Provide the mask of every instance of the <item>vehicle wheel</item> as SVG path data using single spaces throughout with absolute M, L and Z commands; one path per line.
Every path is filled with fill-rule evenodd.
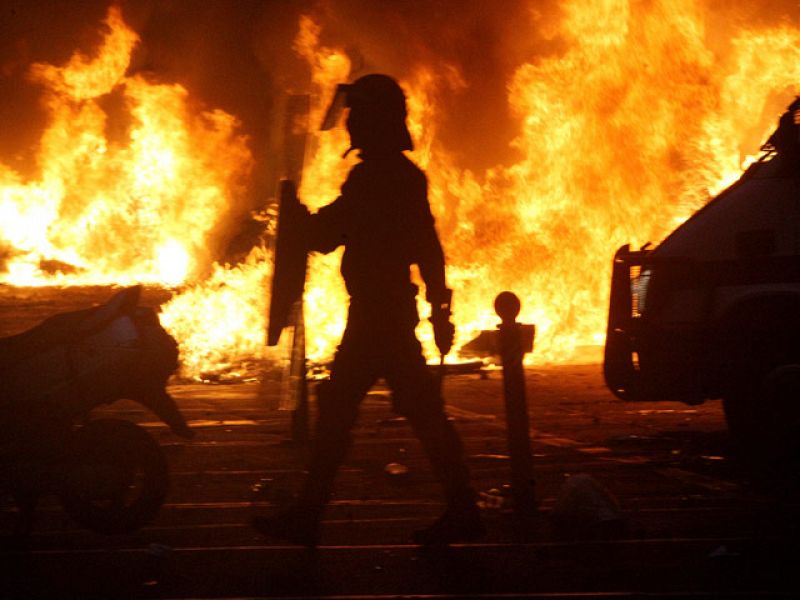
M 63 506 L 69 515 L 84 527 L 100 533 L 115 534 L 131 532 L 143 526 L 155 517 L 164 501 L 168 486 L 168 467 L 160 446 L 144 429 L 128 421 L 112 419 L 97 419 L 89 422 L 75 431 L 68 443 L 69 468 L 64 487 L 60 495 Z
M 754 390 L 738 390 L 734 392 L 730 392 L 723 397 L 723 408 L 726 421 L 730 434 L 737 445 L 742 449 L 755 448 L 759 447 L 759 439 L 764 436 L 765 425 L 763 417 L 758 410 L 759 401 Z
M 800 456 L 800 364 L 785 364 L 772 369 L 759 381 L 741 385 L 735 392 L 731 392 L 723 398 L 723 406 L 728 426 L 734 439 L 747 456 L 762 464 L 769 463 L 778 469 L 796 461 Z
M 777 367 L 767 374 L 762 385 L 762 394 L 771 418 L 789 430 L 797 432 L 800 428 L 800 364 L 788 364 Z

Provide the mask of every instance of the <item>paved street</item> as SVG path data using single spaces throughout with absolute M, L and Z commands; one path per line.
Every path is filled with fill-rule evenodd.
M 288 501 L 298 485 L 305 452 L 288 442 L 289 414 L 274 409 L 280 389 L 279 381 L 230 385 L 174 385 L 170 389 L 198 436 L 188 443 L 178 438 L 139 405 L 125 401 L 98 411 L 96 415 L 128 419 L 145 427 L 161 444 L 169 461 L 172 483 L 167 501 L 154 523 L 131 535 L 105 536 L 80 529 L 51 497 L 42 500 L 29 550 L 3 549 L 0 597 L 293 598 L 455 598 L 796 597 L 799 493 L 794 477 L 764 480 L 753 477 L 729 445 L 720 405 L 626 404 L 613 398 L 603 385 L 600 365 L 540 366 L 526 370 L 528 396 L 531 404 L 537 510 L 530 522 L 518 522 L 504 486 L 510 481 L 500 373 L 449 375 L 444 385 L 450 413 L 464 439 L 475 486 L 482 494 L 488 535 L 483 542 L 427 552 L 409 543 L 411 532 L 430 523 L 443 509 L 439 488 L 406 422 L 391 413 L 388 391 L 375 387 L 365 401 L 352 452 L 339 478 L 335 499 L 325 516 L 322 544 L 315 552 L 264 539 L 247 525 L 251 515 L 267 514 Z M 616 497 L 624 518 L 624 530 L 604 531 L 588 528 L 567 531 L 555 526 L 552 516 L 565 481 L 575 474 L 588 474 Z M 57 307 L 86 305 L 81 292 L 63 299 L 32 293 L 26 298 L 3 295 L 2 333 L 23 330 Z M 8 503 L 0 513 L 4 540 L 16 515 Z M 392 462 L 407 467 L 407 475 L 389 476 L 385 468 Z
M 507 504 L 486 507 L 487 540 L 436 552 L 424 552 L 408 542 L 410 532 L 430 522 L 443 509 L 435 481 L 406 423 L 391 414 L 385 390 L 375 388 L 365 402 L 354 449 L 339 479 L 335 501 L 326 514 L 322 545 L 315 553 L 263 539 L 246 524 L 251 515 L 270 512 L 296 489 L 303 453 L 287 442 L 288 414 L 270 409 L 278 385 L 181 385 L 170 389 L 199 435 L 186 444 L 134 403 L 120 402 L 99 414 L 130 419 L 145 426 L 163 445 L 172 471 L 171 493 L 156 522 L 135 534 L 109 537 L 77 529 L 53 500 L 42 505 L 30 552 L 6 552 L 4 559 L 12 598 L 62 591 L 57 595 L 121 597 L 389 597 L 400 595 L 495 597 L 538 597 L 570 593 L 653 593 L 657 597 L 683 597 L 684 592 L 757 592 L 758 596 L 794 590 L 792 557 L 796 550 L 797 496 L 789 486 L 751 485 L 730 453 L 718 404 L 693 407 L 670 404 L 625 405 L 604 390 L 598 365 L 537 368 L 526 372 L 532 411 L 539 516 L 530 524 L 517 523 Z M 476 488 L 485 492 L 509 482 L 499 372 L 484 380 L 475 375 L 452 376 L 445 384 L 451 414 L 465 440 Z M 627 519 L 627 531 L 618 539 L 577 540 L 555 530 L 549 517 L 561 485 L 570 474 L 589 473 L 616 495 Z M 407 477 L 391 478 L 383 469 L 392 461 L 409 467 Z

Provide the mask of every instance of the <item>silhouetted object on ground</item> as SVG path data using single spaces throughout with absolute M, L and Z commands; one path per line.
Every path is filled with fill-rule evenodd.
M 144 430 L 131 422 L 112 419 L 91 420 L 80 426 L 94 407 L 125 398 L 143 403 L 183 438 L 193 435 L 164 385 L 177 366 L 177 344 L 161 327 L 153 310 L 137 306 L 141 288 L 131 287 L 116 294 L 109 302 L 96 308 L 55 315 L 29 331 L 0 340 L 0 487 L 13 495 L 20 508 L 19 534 L 27 535 L 31 531 L 33 511 L 40 494 L 57 493 L 69 514 L 83 525 L 100 533 L 132 532 L 155 516 L 165 497 L 168 479 L 167 465 L 159 445 Z
M 552 512 L 552 518 L 557 536 L 568 539 L 600 539 L 617 538 L 624 535 L 626 528 L 625 518 L 617 500 L 605 486 L 588 474 L 577 474 L 568 478 L 560 490 Z
M 507 428 L 507 435 L 511 467 L 512 493 L 514 500 L 514 510 L 517 515 L 525 517 L 532 516 L 536 510 L 536 503 L 534 489 L 533 464 L 529 429 L 530 427 L 523 367 L 523 358 L 525 353 L 532 351 L 533 346 L 534 328 L 530 325 L 522 325 L 516 322 L 520 309 L 520 302 L 517 296 L 510 292 L 503 292 L 495 299 L 495 309 L 502 322 L 498 327 L 498 347 L 503 366 L 504 394 Z
M 498 345 L 497 330 L 482 330 L 477 336 L 460 348 L 459 354 L 464 357 L 485 358 L 498 358 L 500 353 Z
M 327 253 L 344 244 L 341 270 L 350 299 L 347 326 L 332 365 L 330 380 L 317 386 L 318 420 L 308 473 L 295 507 L 273 517 L 256 517 L 254 524 L 263 534 L 311 546 L 319 542 L 321 514 L 331 495 L 334 477 L 351 443 L 350 435 L 363 397 L 379 378 L 384 378 L 392 389 L 394 410 L 405 416 L 420 440 L 445 491 L 448 509 L 433 526 L 416 534 L 418 544 L 439 544 L 476 539 L 484 533 L 464 459 L 460 438 L 446 416 L 435 378 L 430 374 L 414 331 L 419 319 L 416 307 L 417 287 L 410 282 L 410 266 L 416 263 L 425 282 L 436 343 L 443 356 L 449 352 L 454 336 L 444 270 L 444 258 L 427 199 L 427 177 L 402 152 L 413 148 L 406 126 L 405 94 L 393 79 L 383 75 L 368 75 L 349 85 L 340 86 L 324 126 L 333 126 L 338 106 L 349 107 L 347 125 L 352 149 L 360 150 L 361 162 L 352 169 L 337 200 L 306 218 L 308 249 Z

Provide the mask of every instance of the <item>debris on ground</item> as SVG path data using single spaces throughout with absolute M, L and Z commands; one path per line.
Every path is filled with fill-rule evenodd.
M 553 522 L 557 536 L 572 539 L 605 539 L 621 537 L 625 533 L 626 525 L 625 517 L 618 501 L 606 486 L 590 475 L 583 473 L 568 477 L 558 494 L 552 513 Z

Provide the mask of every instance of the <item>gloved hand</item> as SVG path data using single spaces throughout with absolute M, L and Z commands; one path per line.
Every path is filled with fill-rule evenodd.
M 434 337 L 437 348 L 442 356 L 447 355 L 452 347 L 455 335 L 455 327 L 449 318 L 449 314 L 446 315 L 442 314 L 438 316 L 431 315 L 431 320 L 434 331 Z
M 454 324 L 450 321 L 451 311 L 450 307 L 452 298 L 452 290 L 445 289 L 442 293 L 430 298 L 431 306 L 431 315 L 430 320 L 433 326 L 434 332 L 434 338 L 437 348 L 442 356 L 447 355 L 451 349 L 454 341 L 455 329 Z

